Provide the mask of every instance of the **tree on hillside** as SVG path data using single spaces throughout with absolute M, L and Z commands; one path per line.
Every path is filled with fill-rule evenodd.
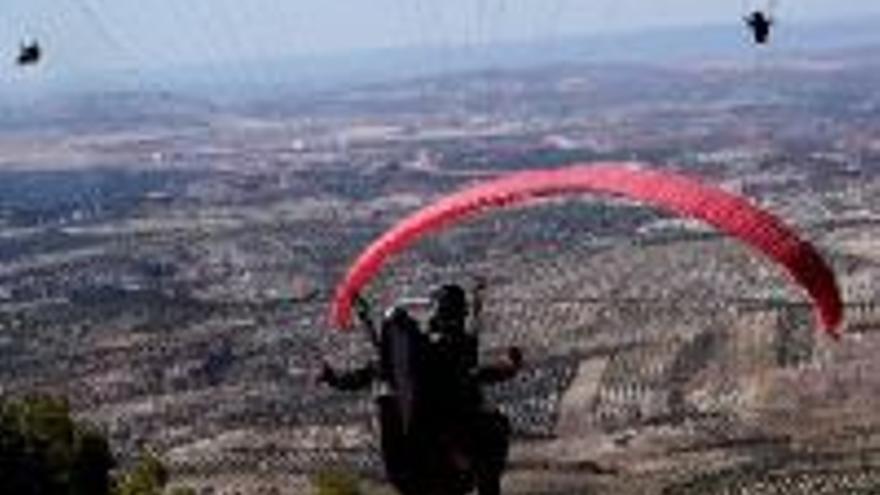
M 115 463 L 106 440 L 99 432 L 87 425 L 75 423 L 71 418 L 68 404 L 64 401 L 47 397 L 33 397 L 26 400 L 0 402 L 0 492 L 20 495 L 39 494 L 100 495 L 111 493 L 110 471 Z
M 112 471 L 116 464 L 106 439 L 99 431 L 86 424 L 72 420 L 69 406 L 65 401 L 45 396 L 36 396 L 18 400 L 0 401 L 0 493 L 20 495 L 164 495 L 169 477 L 167 470 L 158 457 L 150 452 L 144 453 L 138 463 L 129 470 L 112 477 Z M 193 495 L 193 490 L 180 487 L 168 490 L 169 495 Z

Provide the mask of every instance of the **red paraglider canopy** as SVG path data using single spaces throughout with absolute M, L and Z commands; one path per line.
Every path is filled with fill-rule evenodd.
M 403 219 L 370 245 L 356 260 L 336 290 L 331 316 L 335 325 L 343 329 L 350 326 L 352 301 L 356 294 L 376 275 L 387 260 L 424 236 L 480 212 L 554 195 L 590 192 L 620 196 L 644 202 L 680 215 L 699 219 L 743 241 L 784 267 L 799 285 L 805 289 L 812 299 L 820 325 L 832 336 L 837 337 L 843 316 L 842 304 L 834 274 L 812 244 L 802 240 L 778 218 L 753 204 L 745 198 L 676 173 L 646 169 L 635 163 L 611 163 L 576 165 L 569 168 L 518 172 L 475 185 L 445 197 Z

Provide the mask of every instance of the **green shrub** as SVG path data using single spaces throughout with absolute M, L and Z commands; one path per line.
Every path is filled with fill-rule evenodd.
M 147 452 L 141 458 L 137 464 L 128 472 L 120 476 L 117 491 L 117 495 L 162 495 L 166 484 L 168 480 L 168 474 L 166 469 L 157 456 L 151 453 Z
M 340 470 L 326 470 L 317 473 L 311 480 L 316 490 L 316 495 L 365 495 L 360 488 L 360 481 L 358 476 L 348 471 Z

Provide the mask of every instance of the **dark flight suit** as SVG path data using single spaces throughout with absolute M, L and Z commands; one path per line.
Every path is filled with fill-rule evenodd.
M 478 342 L 475 336 L 464 331 L 464 321 L 459 318 L 443 319 L 434 317 L 430 323 L 427 357 L 423 387 L 428 390 L 425 409 L 432 418 L 430 422 L 439 438 L 446 443 L 445 448 L 454 456 L 460 456 L 465 468 L 471 475 L 480 495 L 496 495 L 500 493 L 500 480 L 505 467 L 509 448 L 510 426 L 508 419 L 500 412 L 487 406 L 481 387 L 486 384 L 496 383 L 514 377 L 516 369 L 502 366 L 478 366 Z
M 477 338 L 460 330 L 460 321 L 431 320 L 432 331 L 428 337 L 419 332 L 417 323 L 407 317 L 394 324 L 383 324 L 379 360 L 359 369 L 343 373 L 326 370 L 324 380 L 333 387 L 343 390 L 363 389 L 378 380 L 388 388 L 377 396 L 382 452 L 387 478 L 403 495 L 464 495 L 477 486 L 480 495 L 498 495 L 509 447 L 510 425 L 504 414 L 485 406 L 481 385 L 510 379 L 517 372 L 509 367 L 491 366 L 477 368 Z

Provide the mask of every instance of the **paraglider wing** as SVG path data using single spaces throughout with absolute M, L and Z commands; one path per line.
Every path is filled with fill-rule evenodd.
M 349 327 L 352 298 L 374 277 L 389 258 L 425 236 L 478 213 L 543 197 L 576 193 L 600 193 L 634 199 L 680 215 L 701 220 L 745 242 L 785 268 L 795 281 L 805 289 L 812 299 L 819 322 L 826 332 L 836 337 L 843 314 L 842 304 L 834 274 L 814 247 L 801 239 L 778 218 L 742 197 L 676 173 L 646 169 L 634 164 L 609 162 L 591 165 L 579 165 L 562 169 L 524 171 L 503 176 L 465 189 L 445 197 L 403 219 L 374 242 L 358 257 L 336 289 L 331 318 L 338 328 Z

